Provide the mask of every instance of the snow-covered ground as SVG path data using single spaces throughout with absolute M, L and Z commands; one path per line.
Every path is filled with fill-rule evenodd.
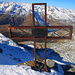
M 51 59 L 57 63 L 59 64 L 57 64 L 58 66 L 58 71 L 57 71 L 52 68 L 51 67 L 51 72 L 47 72 L 43 71 L 45 72 L 41 72 L 33 70 L 32 70 L 30 66 L 22 65 L 24 66 L 18 66 L 17 63 L 25 62 L 25 61 L 33 60 L 34 58 L 34 48 L 32 46 L 30 47 L 29 48 L 30 44 L 29 46 L 23 45 L 25 46 L 21 46 L 17 44 L 12 40 L 6 37 L 0 33 L 0 52 L 1 50 L 4 52 L 0 53 L 0 75 L 64 75 L 64 73 L 60 65 L 60 64 L 64 65 L 69 63 L 63 62 L 61 61 L 61 57 L 55 52 L 53 52 L 55 51 L 51 49 L 47 49 L 47 58 L 50 59 Z M 65 57 L 65 61 L 67 59 L 69 59 Z M 72 58 L 74 58 L 73 55 Z M 25 64 L 27 63 L 23 63 Z M 42 53 L 42 50 L 41 51 Z
M 32 70 L 31 67 L 27 66 L 23 66 L 11 65 L 0 65 L 0 75 L 62 75 L 62 74 L 52 69 L 51 72 L 51 73 L 44 72 L 40 72 Z
M 60 75 L 60 73 L 52 69 L 51 68 L 51 73 L 44 72 L 40 72 L 32 70 L 30 66 L 24 66 L 26 65 L 22 66 L 18 66 L 17 63 L 23 62 L 27 61 L 32 60 L 34 59 L 34 55 L 31 53 L 30 53 L 24 48 L 18 45 L 12 40 L 6 37 L 0 33 L 0 52 L 1 50 L 4 52 L 0 53 L 0 75 L 56 75 L 54 74 L 59 75 Z
M 70 40 L 64 40 L 60 42 L 56 43 L 50 43 L 49 45 L 50 47 L 49 48 L 56 50 L 54 51 L 60 54 L 60 57 L 64 58 L 63 59 L 63 61 L 74 63 L 75 63 L 75 34 L 73 32 L 72 37 L 72 39 Z

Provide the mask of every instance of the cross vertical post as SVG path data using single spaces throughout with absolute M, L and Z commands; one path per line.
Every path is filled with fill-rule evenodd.
M 45 71 L 47 71 L 46 62 L 46 36 L 45 39 Z
M 34 11 L 34 5 L 45 5 L 45 25 L 42 27 L 46 29 L 46 24 L 47 20 L 46 15 L 46 3 L 33 3 L 32 5 L 33 17 L 33 27 L 36 28 L 38 27 L 35 27 L 35 23 L 34 16 L 35 18 Z M 34 55 L 35 59 L 34 57 L 35 61 L 35 69 L 37 69 L 36 64 L 36 44 L 35 35 L 34 37 Z M 43 37 L 45 41 L 45 59 L 44 66 L 45 64 L 44 68 L 45 66 L 45 71 L 47 71 L 46 62 L 46 39 L 47 39 L 45 35 L 45 38 Z M 37 40 L 39 38 L 40 40 L 40 37 L 37 37 Z M 39 26 L 38 29 L 40 28 Z
M 35 71 L 37 69 L 36 64 L 36 41 L 34 36 L 34 55 L 35 59 L 34 57 L 35 63 Z

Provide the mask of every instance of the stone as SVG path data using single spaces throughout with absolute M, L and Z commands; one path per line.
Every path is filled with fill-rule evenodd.
M 23 63 L 17 63 L 17 65 L 22 66 L 20 65 L 25 65 L 24 61 Z
M 36 48 L 39 49 L 43 49 L 42 45 L 40 44 L 36 44 Z
M 46 65 L 51 68 L 55 65 L 55 62 L 53 60 L 47 59 L 46 60 Z M 44 61 L 43 62 L 44 64 Z
M 41 62 L 42 63 L 44 59 L 45 58 L 39 57 L 41 56 L 36 56 L 36 61 Z
M 26 62 L 25 60 L 25 62 L 28 66 L 35 67 L 35 62 L 34 61 L 30 61 Z M 36 66 L 39 66 L 39 64 L 36 64 Z
M 3 51 L 0 47 L 0 53 L 3 53 Z
M 47 59 L 46 60 L 46 65 L 51 68 L 54 66 L 55 66 L 55 62 L 53 60 Z M 45 63 L 45 59 L 39 56 L 36 56 L 36 61 L 37 61 L 44 64 Z

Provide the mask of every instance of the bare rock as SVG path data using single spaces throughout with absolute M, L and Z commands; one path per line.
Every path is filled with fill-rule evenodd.
M 25 62 L 28 66 L 35 67 L 35 62 L 34 61 L 30 61 L 26 62 L 25 60 Z M 36 66 L 39 66 L 39 64 L 36 64 Z
M 20 65 L 25 65 L 24 61 L 23 63 L 17 63 L 17 65 L 22 66 Z
M 0 53 L 3 53 L 3 51 L 0 47 Z
M 75 68 L 71 68 L 67 71 L 70 72 L 74 72 L 75 74 Z
M 75 67 L 72 63 L 70 66 L 74 68 L 75 68 Z
M 46 65 L 51 68 L 55 65 L 55 62 L 53 60 L 47 59 L 46 60 Z M 44 61 L 43 62 L 44 64 Z
M 39 57 L 41 56 L 36 56 L 36 61 L 41 62 L 42 63 L 44 59 L 45 58 Z

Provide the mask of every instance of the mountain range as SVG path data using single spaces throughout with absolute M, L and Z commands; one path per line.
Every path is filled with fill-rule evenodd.
M 0 2 L 0 25 L 9 24 L 13 26 L 13 25 L 17 26 L 18 25 L 26 25 L 24 26 L 30 25 L 28 26 L 32 25 L 32 4 L 24 3 L 10 2 Z M 67 9 L 62 8 L 53 6 L 47 6 L 47 25 L 49 22 L 49 25 L 70 25 L 75 24 L 75 10 Z M 37 21 L 38 19 L 39 23 L 44 24 L 44 14 L 45 10 L 44 12 L 44 6 L 42 5 L 40 6 L 39 4 L 37 7 L 37 5 L 34 7 L 35 11 L 35 16 Z

